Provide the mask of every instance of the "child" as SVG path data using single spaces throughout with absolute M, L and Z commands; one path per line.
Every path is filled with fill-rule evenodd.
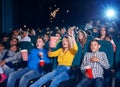
M 99 52 L 100 45 L 98 41 L 97 40 L 93 40 L 92 42 L 91 40 L 90 47 L 90 48 L 92 52 L 87 52 L 84 57 L 81 67 L 81 70 L 84 72 L 85 76 L 79 83 L 76 87 L 88 87 L 89 84 L 93 81 L 94 81 L 94 85 L 96 85 L 93 87 L 104 87 L 104 81 L 103 76 L 104 72 L 103 69 L 107 69 L 111 67 L 110 66 L 108 62 L 106 54 L 103 52 Z M 92 69 L 92 78 L 89 78 L 89 74 L 85 71 L 85 67 L 87 66 L 90 65 Z
M 2 83 L 7 78 L 7 75 L 9 75 L 12 72 L 14 71 L 14 64 L 12 63 L 22 57 L 21 56 L 20 57 L 18 57 L 19 56 L 19 52 L 17 52 L 18 49 L 16 45 L 11 45 L 11 46 L 9 50 L 5 52 L 4 55 L 1 57 L 2 58 L 2 61 L 0 62 L 0 75 L 1 75 L 0 83 Z M 6 75 L 6 74 L 8 74 Z
M 106 36 L 105 40 L 110 42 L 112 44 L 114 52 L 116 52 L 116 46 L 113 39 L 112 40 L 112 36 L 108 35 L 109 36 Z
M 41 37 L 40 36 L 37 40 L 36 44 L 36 48 L 32 49 L 30 54 L 28 58 L 28 66 L 26 68 L 19 70 L 16 71 L 10 74 L 7 82 L 7 87 L 15 87 L 16 80 L 20 78 L 19 87 L 27 87 L 27 85 L 31 79 L 33 79 L 41 76 L 42 72 L 42 71 L 39 65 L 39 60 L 42 59 L 46 62 L 44 63 L 50 63 L 50 61 L 47 54 L 48 51 L 43 48 L 45 44 L 43 38 Z
M 0 62 L 1 62 L 3 57 L 5 54 L 7 50 L 6 51 L 4 43 L 0 43 Z M 0 67 L 0 83 L 4 82 L 7 77 L 7 76 L 3 71 L 2 67 Z
M 49 51 L 51 52 L 48 53 L 49 57 L 54 57 L 58 56 L 58 60 L 56 61 L 58 61 L 58 65 L 56 69 L 40 78 L 40 79 L 31 85 L 30 87 L 40 87 L 47 82 L 51 80 L 52 80 L 52 82 L 49 87 L 57 87 L 59 83 L 63 81 L 64 80 L 66 80 L 64 76 L 66 75 L 66 71 L 70 69 L 70 67 L 72 64 L 73 59 L 75 55 L 78 50 L 78 48 L 76 42 L 74 38 L 74 33 L 72 30 L 71 38 L 69 37 L 64 37 L 62 41 L 62 44 L 63 48 L 59 48 L 59 49 L 53 52 Z

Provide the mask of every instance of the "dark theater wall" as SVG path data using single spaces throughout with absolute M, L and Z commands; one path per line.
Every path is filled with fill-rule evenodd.
M 0 0 L 0 35 L 2 31 L 2 0 Z
M 7 32 L 8 34 L 13 27 L 13 0 L 2 0 L 2 32 Z

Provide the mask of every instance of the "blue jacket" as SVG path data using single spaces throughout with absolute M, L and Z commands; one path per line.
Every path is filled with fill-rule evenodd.
M 39 71 L 40 70 L 39 63 L 40 58 L 39 53 L 39 52 L 43 52 L 43 60 L 45 60 L 45 63 L 50 63 L 50 59 L 48 57 L 48 52 L 47 54 L 48 51 L 44 49 L 34 49 L 32 50 L 31 51 L 31 52 L 28 58 L 28 67 L 35 70 Z

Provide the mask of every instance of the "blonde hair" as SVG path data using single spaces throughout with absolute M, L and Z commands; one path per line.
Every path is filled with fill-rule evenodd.
M 67 39 L 70 45 L 70 48 L 73 48 L 73 41 L 71 37 L 71 36 L 68 35 L 66 36 L 62 39 Z

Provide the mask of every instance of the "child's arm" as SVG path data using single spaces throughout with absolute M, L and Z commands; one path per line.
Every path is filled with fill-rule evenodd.
M 101 55 L 103 57 L 101 58 L 93 57 L 89 60 L 92 62 L 98 62 L 102 67 L 106 69 L 110 68 L 110 65 L 109 65 L 107 57 L 105 53 L 103 51 Z
M 61 48 L 53 52 L 50 50 L 49 49 L 48 56 L 51 57 L 57 57 L 61 51 L 62 49 Z
M 102 56 L 103 59 L 100 59 L 99 62 L 102 67 L 106 69 L 109 69 L 110 67 L 110 63 L 109 65 L 108 59 L 105 53 L 103 51 Z
M 88 65 L 87 54 L 87 52 L 84 57 L 81 65 L 81 69 L 84 74 L 85 69 L 85 65 L 86 67 Z
M 74 34 L 74 30 L 72 30 L 72 32 L 70 36 L 71 36 L 71 40 L 70 38 L 71 42 L 70 40 L 71 44 L 71 49 L 74 54 L 78 51 L 77 43 L 76 42 Z
M 17 52 L 14 56 L 7 58 L 6 58 L 2 61 L 0 62 L 0 66 L 2 66 L 6 63 L 13 61 L 18 60 L 22 57 L 21 56 L 20 52 Z

